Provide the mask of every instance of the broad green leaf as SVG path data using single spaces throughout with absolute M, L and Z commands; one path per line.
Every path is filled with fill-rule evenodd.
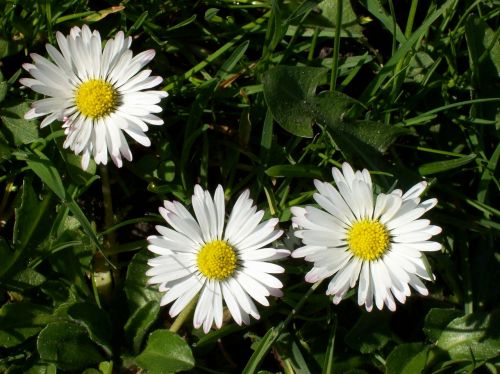
M 427 360 L 428 352 L 429 348 L 421 343 L 407 343 L 396 346 L 391 352 L 387 358 L 386 363 L 386 374 L 410 374 L 421 373 L 425 367 Z
M 479 312 L 455 319 L 448 324 L 438 339 L 437 346 L 442 349 L 448 352 L 452 359 L 477 360 L 485 360 L 499 355 L 500 351 L 500 315 L 500 311 L 489 313 Z
M 91 340 L 85 327 L 73 322 L 65 321 L 59 321 L 48 324 L 39 334 L 37 342 L 37 349 L 41 359 L 46 362 L 53 363 L 60 369 L 65 370 L 81 370 L 89 366 L 94 365 L 104 360 L 97 346 Z
M 28 120 L 24 119 L 24 115 L 29 109 L 28 103 L 23 102 L 22 103 L 6 107 L 0 110 L 0 118 L 6 128 L 10 133 L 16 146 L 32 143 L 39 138 L 39 131 L 37 121 Z
M 83 170 L 81 166 L 81 156 L 76 155 L 72 152 L 65 152 L 64 155 L 65 162 L 65 166 L 71 179 L 75 184 L 84 186 L 87 185 L 97 178 L 96 173 L 96 163 L 92 160 L 90 161 L 89 166 L 87 170 Z
M 400 135 L 409 133 L 408 129 L 398 126 L 389 126 L 379 122 L 364 120 L 353 120 L 348 117 L 348 112 L 351 107 L 358 105 L 357 101 L 344 94 L 336 92 L 326 92 L 315 96 L 316 87 L 325 76 L 326 72 L 323 68 L 277 66 L 264 74 L 263 78 L 264 90 L 264 95 L 269 108 L 275 119 L 283 128 L 295 135 L 305 137 L 313 137 L 312 124 L 317 123 L 328 129 L 332 134 L 335 141 L 343 151 L 360 154 L 362 156 L 372 157 L 366 152 L 385 152 L 391 143 Z
M 145 273 L 150 268 L 147 264 L 148 259 L 151 257 L 150 252 L 146 250 L 143 250 L 134 255 L 130 264 L 129 264 L 124 285 L 124 290 L 128 301 L 129 309 L 133 315 L 137 309 L 150 301 L 160 302 L 161 295 L 157 288 L 147 284 L 148 278 Z
M 432 341 L 437 341 L 448 324 L 454 319 L 461 316 L 463 314 L 461 311 L 454 309 L 446 309 L 432 308 L 428 313 L 425 318 L 423 330 L 427 337 Z
M 366 147 L 378 152 L 385 152 L 388 148 L 400 135 L 409 134 L 409 130 L 403 127 L 386 125 L 380 122 L 365 120 L 347 122 L 339 122 L 336 124 L 329 125 L 328 129 L 331 130 L 335 140 L 343 143 L 342 150 L 348 150 L 352 153 L 362 154 L 367 151 Z M 350 149 L 343 149 L 348 147 Z
M 50 226 L 45 224 L 43 219 L 47 214 L 46 210 L 50 202 L 50 195 L 46 195 L 41 202 L 34 190 L 31 179 L 24 178 L 23 182 L 20 208 L 15 208 L 16 218 L 14 226 L 13 239 L 13 246 L 16 251 L 22 251 L 30 242 L 36 242 L 49 235 Z
M 91 340 L 98 344 L 109 355 L 113 354 L 110 340 L 112 333 L 111 323 L 109 317 L 102 309 L 98 308 L 95 304 L 85 303 L 76 303 L 68 308 L 67 313 L 69 317 L 86 327 L 88 333 Z
M 143 369 L 153 374 L 158 374 L 188 370 L 194 367 L 195 362 L 189 345 L 179 336 L 167 330 L 157 330 L 149 336 L 148 342 L 144 351 L 135 358 L 136 363 Z
M 285 129 L 296 136 L 307 137 L 313 137 L 312 125 L 314 121 L 314 117 L 311 112 L 311 105 L 309 101 L 314 95 L 317 87 L 326 77 L 327 69 L 322 68 L 283 66 L 277 66 L 264 73 L 262 80 L 264 85 L 264 95 L 269 108 L 277 122 Z
M 135 353 L 139 352 L 142 346 L 144 339 L 149 331 L 149 330 L 156 320 L 160 311 L 160 306 L 158 302 L 153 299 L 137 308 L 127 321 L 124 327 L 124 331 L 125 337 Z
M 44 306 L 27 302 L 21 302 L 19 303 L 8 303 L 3 305 L 0 309 L 0 347 L 7 348 L 21 344 L 28 338 L 37 334 L 42 328 L 46 324 L 52 320 L 52 310 Z
M 23 372 L 23 374 L 57 374 L 57 370 L 56 366 L 52 364 L 48 364 L 40 363 L 36 363 L 30 366 L 22 368 Z
M 452 160 L 438 161 L 427 163 L 419 166 L 418 170 L 421 175 L 428 175 L 446 171 L 464 166 L 472 161 L 476 158 L 476 154 L 471 154 L 466 156 L 458 158 Z
M 297 165 L 275 165 L 265 170 L 265 172 L 268 176 L 275 177 L 293 177 L 316 178 L 324 178 L 323 169 L 313 165 L 308 165 L 301 164 Z
M 102 373 L 103 374 L 112 374 L 113 368 L 113 361 L 104 361 L 100 363 L 99 364 L 99 369 Z
M 358 23 L 358 18 L 354 12 L 354 11 L 349 0 L 342 0 L 342 30 L 348 34 L 354 34 L 358 35 L 362 32 L 362 28 Z M 337 9 L 339 1 L 340 0 L 323 0 L 318 6 L 321 11 L 321 16 L 316 16 L 315 12 L 311 15 L 317 17 L 321 19 L 324 25 L 332 28 L 335 27 L 335 22 Z
M 12 276 L 8 283 L 17 287 L 22 290 L 24 290 L 42 285 L 45 281 L 46 277 L 41 274 L 33 269 L 29 268 L 24 268 L 16 274 Z
M 40 151 L 35 152 L 37 153 L 28 152 L 25 154 L 26 158 L 26 162 L 30 168 L 60 199 L 64 201 L 66 196 L 66 192 L 63 185 L 61 177 L 58 171 L 50 159 L 46 156 Z
M 389 324 L 390 320 L 390 315 L 382 312 L 372 312 L 370 313 L 363 313 L 351 330 L 347 334 L 345 337 L 345 341 L 350 347 L 359 351 L 362 353 L 372 353 L 383 348 L 391 339 L 391 329 Z

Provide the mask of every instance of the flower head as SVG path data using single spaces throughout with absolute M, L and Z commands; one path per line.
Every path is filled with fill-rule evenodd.
M 349 289 L 355 287 L 359 278 L 358 295 L 358 305 L 364 305 L 368 311 L 372 310 L 374 302 L 378 309 L 383 309 L 384 304 L 393 312 L 396 308 L 395 298 L 403 304 L 410 293 L 410 286 L 423 295 L 427 295 L 428 291 L 420 279 L 430 280 L 434 279 L 425 256 L 423 252 L 440 250 L 441 244 L 429 240 L 432 236 L 440 233 L 442 228 L 430 224 L 429 220 L 419 218 L 436 205 L 437 199 L 431 199 L 421 202 L 419 197 L 426 188 L 426 182 L 419 182 L 404 194 L 399 190 L 395 190 L 388 194 L 380 194 L 374 199 L 371 178 L 367 170 L 354 172 L 349 164 L 344 163 L 341 171 L 334 167 L 332 171 L 337 188 L 328 183 L 315 180 L 315 185 L 318 191 L 313 197 L 321 209 L 311 206 L 292 208 L 293 222 L 300 227 L 294 234 L 302 240 L 304 245 L 293 252 L 291 257 L 303 257 L 314 265 L 304 278 L 309 282 L 315 282 L 333 276 L 328 285 L 327 294 L 333 296 L 333 303 L 339 303 Z
M 20 79 L 21 84 L 49 97 L 34 102 L 31 109 L 25 115 L 26 119 L 46 116 L 41 123 L 42 128 L 57 120 L 63 121 L 66 137 L 63 147 L 72 149 L 77 154 L 82 154 L 82 168 L 87 169 L 91 156 L 97 164 L 107 164 L 108 154 L 118 167 L 122 167 L 122 156 L 128 160 L 132 160 L 132 154 L 124 134 L 125 133 L 144 146 L 152 144 L 145 134 L 149 125 L 163 125 L 163 120 L 153 114 L 162 111 L 157 104 L 168 94 L 163 91 L 147 90 L 162 83 L 162 78 L 156 76 L 150 77 L 151 70 L 141 70 L 155 55 L 154 50 L 147 50 L 134 57 L 130 48 L 132 37 L 125 38 L 123 32 L 119 32 L 102 47 L 99 32 L 90 30 L 85 24 L 82 28 L 73 27 L 67 37 L 58 31 L 56 36 L 60 51 L 50 44 L 45 45 L 51 61 L 35 53 L 31 54 L 34 64 L 28 63 L 22 66 L 34 77 Z
M 223 190 L 219 184 L 213 197 L 198 185 L 194 189 L 192 200 L 195 217 L 179 202 L 166 201 L 159 211 L 170 227 L 157 226 L 158 235 L 148 237 L 149 250 L 160 255 L 148 261 L 151 268 L 145 273 L 150 277 L 149 284 L 160 284 L 159 289 L 166 292 L 161 300 L 161 306 L 173 302 L 169 313 L 173 317 L 178 314 L 199 294 L 193 320 L 194 326 L 198 329 L 202 324 L 204 332 L 208 332 L 213 324 L 220 328 L 223 320 L 223 300 L 236 322 L 250 324 L 250 315 L 257 319 L 261 317 L 253 300 L 265 306 L 269 305 L 267 296 L 281 296 L 282 282 L 272 275 L 284 272 L 283 268 L 268 261 L 288 256 L 288 250 L 265 247 L 281 236 L 283 232 L 275 229 L 278 219 L 261 222 L 264 212 L 256 210 L 247 190 L 239 196 L 225 225 L 225 206 Z

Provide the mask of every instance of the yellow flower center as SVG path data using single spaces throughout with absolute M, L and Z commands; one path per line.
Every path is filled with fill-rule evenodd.
M 204 245 L 199 252 L 197 258 L 197 263 L 199 271 L 205 276 L 210 279 L 222 280 L 232 275 L 236 269 L 237 261 L 236 252 L 226 241 L 218 240 L 214 240 Z
M 389 247 L 390 242 L 390 238 L 387 230 L 383 224 L 376 220 L 363 219 L 354 223 L 347 233 L 347 240 L 349 248 L 355 256 L 368 261 L 375 260 L 381 257 L 386 252 Z
M 100 118 L 109 114 L 116 108 L 118 101 L 118 93 L 113 86 L 109 83 L 100 79 L 91 79 L 79 85 L 80 86 L 76 89 L 75 98 L 76 106 L 80 112 L 87 117 L 95 119 Z

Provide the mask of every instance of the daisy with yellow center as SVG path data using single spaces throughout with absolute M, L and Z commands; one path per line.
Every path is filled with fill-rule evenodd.
M 299 228 L 294 235 L 301 239 L 304 245 L 293 252 L 292 257 L 304 257 L 306 261 L 312 262 L 313 266 L 304 279 L 313 283 L 332 276 L 327 289 L 327 295 L 333 295 L 333 303 L 339 303 L 350 288 L 355 287 L 359 279 L 357 300 L 359 305 L 364 305 L 368 311 L 372 310 L 374 304 L 381 310 L 385 305 L 392 311 L 396 309 L 395 299 L 403 304 L 411 293 L 410 286 L 423 295 L 427 295 L 428 291 L 420 279 L 434 280 L 424 252 L 440 250 L 441 244 L 428 240 L 441 232 L 441 228 L 430 224 L 429 220 L 419 218 L 436 205 L 437 199 L 431 199 L 421 202 L 419 197 L 426 188 L 426 182 L 420 182 L 404 194 L 399 190 L 395 190 L 388 194 L 380 194 L 374 199 L 371 177 L 366 169 L 355 172 L 348 163 L 343 163 L 341 172 L 337 167 L 332 170 L 337 189 L 328 183 L 315 180 L 315 185 L 318 191 L 313 197 L 320 208 L 309 206 L 292 208 L 293 224 Z
M 225 206 L 223 188 L 218 186 L 213 197 L 197 184 L 192 200 L 195 217 L 179 202 L 166 201 L 159 211 L 170 227 L 157 226 L 158 235 L 148 237 L 148 250 L 160 255 L 148 261 L 150 268 L 147 272 L 150 284 L 159 284 L 159 290 L 166 293 L 161 300 L 161 305 L 173 303 L 170 309 L 170 316 L 175 317 L 189 304 L 192 299 L 199 295 L 194 314 L 193 323 L 196 328 L 202 326 L 206 334 L 214 324 L 219 329 L 223 321 L 223 301 L 238 325 L 250 323 L 250 317 L 261 318 L 253 300 L 265 306 L 269 305 L 268 296 L 281 296 L 282 282 L 271 274 L 283 273 L 283 268 L 268 261 L 288 256 L 289 251 L 268 246 L 282 235 L 282 231 L 276 230 L 277 218 L 262 222 L 264 212 L 256 209 L 247 190 L 239 196 L 225 225 Z
M 152 60 L 155 54 L 154 49 L 140 53 L 134 57 L 130 49 L 132 37 L 125 38 L 123 32 L 119 32 L 102 47 L 100 35 L 96 30 L 92 32 L 86 24 L 81 28 L 73 27 L 67 37 L 60 32 L 56 34 L 59 50 L 49 44 L 45 46 L 52 61 L 36 54 L 32 54 L 33 64 L 28 63 L 23 65 L 33 78 L 24 78 L 20 80 L 21 84 L 49 97 L 33 102 L 31 110 L 24 115 L 26 119 L 45 117 L 40 124 L 42 128 L 57 120 L 62 121 L 67 136 L 63 146 L 72 150 L 77 154 L 82 154 L 82 168 L 87 170 L 91 157 L 98 164 L 107 164 L 109 154 L 114 163 L 119 167 L 123 165 L 122 157 L 132 161 L 132 154 L 124 133 L 143 146 L 150 146 L 150 140 L 146 135 L 149 125 L 162 125 L 164 121 L 154 114 L 162 111 L 157 104 L 168 94 L 163 91 L 148 90 L 162 83 L 162 77 L 150 76 L 152 70 L 142 70 L 144 66 Z

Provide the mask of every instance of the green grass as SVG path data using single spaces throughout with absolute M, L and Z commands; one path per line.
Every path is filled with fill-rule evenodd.
M 222 0 L 188 1 L 128 1 L 120 4 L 78 0 L 42 1 L 0 0 L 0 327 L 0 372 L 27 373 L 84 372 L 88 374 L 148 370 L 153 373 L 184 370 L 200 373 L 258 372 L 311 373 L 418 373 L 497 373 L 500 368 L 498 292 L 500 217 L 499 144 L 500 60 L 498 3 L 492 0 L 402 1 L 320 1 Z M 241 328 L 228 318 L 221 329 L 206 334 L 193 328 L 188 312 L 174 324 L 167 307 L 159 308 L 159 291 L 146 285 L 147 236 L 155 233 L 154 225 L 162 222 L 157 209 L 166 198 L 189 204 L 195 183 L 213 191 L 221 183 L 230 205 L 245 188 L 267 217 L 279 217 L 281 227 L 291 236 L 291 206 L 313 203 L 314 178 L 331 181 L 331 168 L 344 162 L 370 170 L 379 192 L 393 188 L 395 182 L 403 191 L 424 178 L 430 184 L 426 195 L 440 201 L 428 217 L 444 231 L 438 238 L 444 249 L 428 256 L 437 281 L 428 283 L 429 297 L 413 295 L 395 311 L 367 312 L 357 306 L 355 290 L 336 307 L 325 294 L 326 283 L 310 285 L 303 280 L 309 265 L 295 258 L 284 261 L 284 297 L 260 309 L 261 319 Z M 21 67 L 33 52 L 46 56 L 45 43 L 55 43 L 55 31 L 68 32 L 71 27 L 84 24 L 100 31 L 103 41 L 121 30 L 133 37 L 133 54 L 153 47 L 158 54 L 148 67 L 165 79 L 161 87 L 170 93 L 162 102 L 164 126 L 150 128 L 151 148 L 131 144 L 134 160 L 120 169 L 111 165 L 81 171 L 79 158 L 61 147 L 64 137 L 59 122 L 39 130 L 39 122 L 22 119 L 32 101 L 41 98 L 17 82 L 28 75 Z M 298 246 L 288 235 L 278 243 L 292 249 Z

